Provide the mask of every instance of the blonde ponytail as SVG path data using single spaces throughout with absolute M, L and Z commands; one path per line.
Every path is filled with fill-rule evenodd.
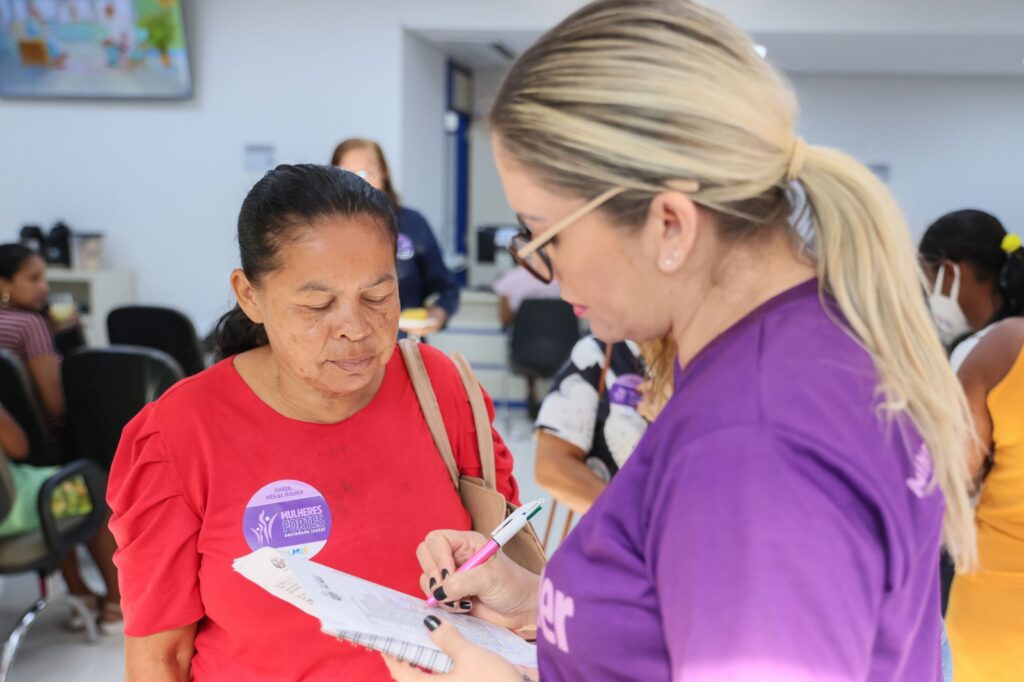
M 880 378 L 881 407 L 891 419 L 906 414 L 922 436 L 932 456 L 934 479 L 946 498 L 943 542 L 962 570 L 972 568 L 976 564 L 975 526 L 967 488 L 968 474 L 965 457 L 972 432 L 968 404 L 936 334 L 922 294 L 919 268 L 907 225 L 889 191 L 868 169 L 847 155 L 834 149 L 810 147 L 799 179 L 805 191 L 814 226 L 816 262 L 819 280 L 840 306 L 847 327 L 872 356 Z
M 722 238 L 739 240 L 791 223 L 795 206 L 805 202 L 814 226 L 809 248 L 816 263 L 822 290 L 836 299 L 849 331 L 871 355 L 877 368 L 882 412 L 897 424 L 907 418 L 922 436 L 932 456 L 934 479 L 946 497 L 944 542 L 962 569 L 976 563 L 973 517 L 967 496 L 966 458 L 971 422 L 964 395 L 944 356 L 920 290 L 916 259 L 905 222 L 886 188 L 863 166 L 836 150 L 806 146 L 793 135 L 797 109 L 792 91 L 781 75 L 757 55 L 749 38 L 715 11 L 685 0 L 600 0 L 583 7 L 536 42 L 515 63 L 495 99 L 489 121 L 504 150 L 550 184 L 588 199 L 616 185 L 626 189 L 601 208 L 620 225 L 640 225 L 653 197 L 683 180 L 700 187 L 690 198 L 715 215 Z M 667 370 L 654 368 L 655 379 L 673 376 L 671 363 Z M 666 349 L 654 348 L 655 365 Z

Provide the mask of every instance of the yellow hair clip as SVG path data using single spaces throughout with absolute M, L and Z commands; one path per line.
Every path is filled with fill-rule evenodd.
M 1019 235 L 1012 233 L 1006 234 L 1001 243 L 1001 249 L 1009 255 L 1012 255 L 1020 249 L 1022 245 L 1022 240 Z

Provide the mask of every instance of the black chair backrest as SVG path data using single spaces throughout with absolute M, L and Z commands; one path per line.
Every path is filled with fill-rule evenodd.
M 107 323 L 109 343 L 117 345 L 134 345 L 160 350 L 175 358 L 188 377 L 205 369 L 205 365 L 196 330 L 188 317 L 173 309 L 153 306 L 125 306 L 111 311 L 108 316 Z
M 41 464 L 46 457 L 48 438 L 48 427 L 45 414 L 39 401 L 34 387 L 25 367 L 17 356 L 5 349 L 0 349 L 0 402 L 25 432 L 29 442 L 29 452 L 28 461 Z
M 83 349 L 72 354 L 64 360 L 62 371 L 67 405 L 68 434 L 71 450 L 75 457 L 89 459 L 108 470 L 115 453 L 123 428 L 145 405 L 154 400 L 183 377 L 183 372 L 175 360 L 164 352 L 148 348 L 129 346 L 113 346 L 105 349 Z
M 510 356 L 513 372 L 546 378 L 554 376 L 570 355 L 573 347 L 580 337 L 579 321 L 569 303 L 556 299 L 527 299 L 522 302 L 514 318 L 510 346 Z

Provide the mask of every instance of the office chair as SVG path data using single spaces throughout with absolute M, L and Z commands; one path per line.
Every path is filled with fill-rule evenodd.
M 125 306 L 113 310 L 108 314 L 107 323 L 109 342 L 114 345 L 133 345 L 156 349 L 166 353 L 175 359 L 188 377 L 205 369 L 203 354 L 196 331 L 190 319 L 178 311 L 168 308 L 152 306 Z
M 145 405 L 154 400 L 183 377 L 183 372 L 175 360 L 165 353 L 154 349 L 130 346 L 113 346 L 102 349 L 83 349 L 67 357 L 63 364 L 62 373 L 67 405 L 67 436 L 73 452 L 96 463 L 104 470 L 108 471 L 119 442 L 123 428 Z

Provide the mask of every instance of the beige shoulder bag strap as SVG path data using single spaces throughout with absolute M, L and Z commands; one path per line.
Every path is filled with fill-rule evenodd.
M 464 387 L 470 402 L 478 444 L 478 450 L 485 484 L 492 490 L 496 490 L 496 477 L 494 444 L 490 418 L 479 382 L 465 357 L 459 353 L 453 353 L 451 357 L 459 372 Z
M 417 398 L 435 445 L 447 468 L 455 489 L 459 490 L 459 471 L 444 424 L 440 409 L 416 341 L 409 339 L 399 340 L 399 346 Z M 491 458 L 493 473 L 493 450 Z

